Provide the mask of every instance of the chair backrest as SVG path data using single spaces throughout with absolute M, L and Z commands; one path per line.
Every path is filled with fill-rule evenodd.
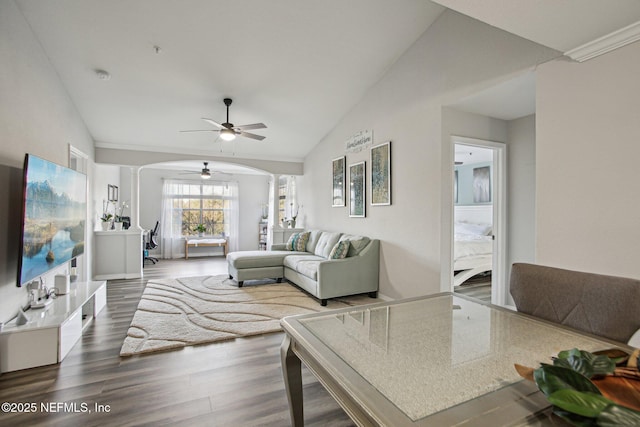
M 159 225 L 159 221 L 157 221 L 155 226 L 153 230 L 150 230 L 149 235 L 148 249 L 152 249 L 157 248 L 158 244 L 155 238 L 157 234 Z
M 518 311 L 596 335 L 626 343 L 640 327 L 640 280 L 568 270 L 534 264 L 514 263 L 511 270 L 510 289 Z

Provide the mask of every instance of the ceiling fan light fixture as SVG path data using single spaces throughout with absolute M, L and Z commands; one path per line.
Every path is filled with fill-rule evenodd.
M 235 139 L 236 136 L 234 131 L 230 129 L 226 128 L 220 130 L 220 136 L 223 140 L 227 141 L 231 141 Z
M 209 171 L 203 171 L 201 174 L 201 178 L 204 179 L 210 179 L 211 177 L 211 175 Z

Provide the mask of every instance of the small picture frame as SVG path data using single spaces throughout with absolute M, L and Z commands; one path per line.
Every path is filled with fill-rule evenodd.
M 372 147 L 370 151 L 371 163 L 371 206 L 382 205 L 391 205 L 391 142 L 389 141 Z
M 332 207 L 345 207 L 345 164 L 346 160 L 345 156 L 343 156 L 332 160 Z
M 117 202 L 119 197 L 118 190 L 118 186 L 108 184 L 108 201 L 111 202 Z
M 364 218 L 366 214 L 365 209 L 365 197 L 366 193 L 365 182 L 366 162 L 362 161 L 363 162 L 356 163 L 349 166 L 350 195 L 349 210 L 349 217 L 357 217 Z

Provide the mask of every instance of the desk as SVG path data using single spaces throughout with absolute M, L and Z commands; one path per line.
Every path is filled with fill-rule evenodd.
M 408 426 L 444 426 L 456 424 L 488 426 L 540 424 L 548 419 L 549 405 L 534 383 L 522 380 L 513 368 L 514 362 L 535 368 L 560 351 L 575 347 L 590 351 L 614 347 L 611 342 L 571 331 L 559 326 L 511 311 L 448 293 L 431 296 L 344 309 L 331 312 L 288 317 L 280 321 L 286 333 L 281 349 L 283 370 L 293 426 L 303 426 L 301 360 L 308 367 L 357 425 Z
M 225 258 L 227 254 L 227 240 L 224 238 L 191 238 L 187 237 L 185 240 L 185 259 L 188 259 L 188 253 L 189 247 L 222 247 Z

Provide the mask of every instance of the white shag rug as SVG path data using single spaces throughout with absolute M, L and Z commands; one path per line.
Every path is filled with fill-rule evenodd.
M 327 307 L 321 307 L 320 302 L 292 285 L 273 281 L 246 281 L 241 289 L 225 275 L 156 280 L 148 282 L 133 318 L 120 352 L 120 357 L 172 349 L 241 337 L 281 331 L 279 320 L 290 315 L 305 314 L 376 302 L 376 300 L 364 295 L 329 300 Z

